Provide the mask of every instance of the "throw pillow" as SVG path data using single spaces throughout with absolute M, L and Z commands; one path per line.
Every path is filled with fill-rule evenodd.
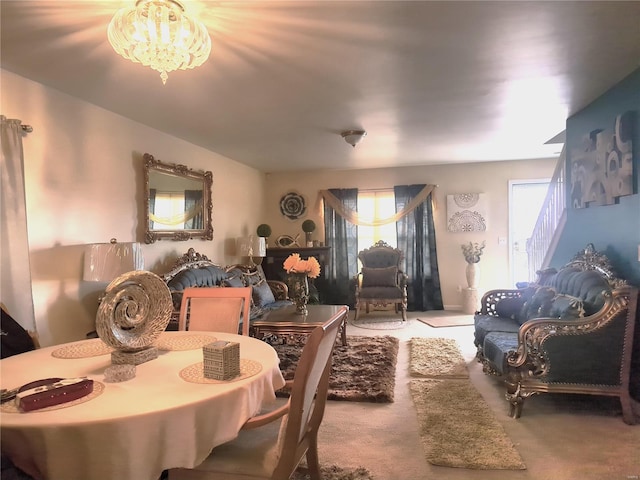
M 521 297 L 511 297 L 507 298 L 503 298 L 498 301 L 495 308 L 498 316 L 511 319 L 516 320 L 525 302 L 525 299 Z
M 521 323 L 531 319 L 545 317 L 549 317 L 552 301 L 556 294 L 555 290 L 549 287 L 539 287 L 531 299 L 525 302 L 523 308 L 525 312 L 524 316 L 521 314 L 519 319 Z
M 550 317 L 556 317 L 565 320 L 571 320 L 584 317 L 585 313 L 583 301 L 579 298 L 564 294 L 558 294 L 553 299 L 550 311 Z
M 266 281 L 261 282 L 252 286 L 252 297 L 254 305 L 258 307 L 263 307 L 267 305 L 275 302 L 275 298 L 271 289 Z
M 376 268 L 362 267 L 362 287 L 393 287 L 397 286 L 397 267 Z
M 243 282 L 241 277 L 234 276 L 228 278 L 224 280 L 224 286 L 229 287 L 234 287 L 236 288 L 245 286 Z

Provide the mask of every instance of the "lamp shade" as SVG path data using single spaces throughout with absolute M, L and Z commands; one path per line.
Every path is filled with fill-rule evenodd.
M 266 242 L 265 238 L 252 235 L 250 236 L 242 237 L 238 237 L 236 241 L 237 251 L 238 256 L 259 257 L 266 257 Z
M 111 242 L 113 243 L 91 244 L 86 246 L 84 256 L 84 271 L 83 278 L 85 281 L 104 282 L 110 282 L 121 274 L 135 270 L 144 270 L 144 260 L 140 243 L 125 242 L 123 243 Z

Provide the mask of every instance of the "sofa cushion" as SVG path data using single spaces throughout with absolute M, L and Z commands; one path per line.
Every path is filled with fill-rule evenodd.
M 180 291 L 190 287 L 206 287 L 219 286 L 228 276 L 228 275 L 223 268 L 215 266 L 206 266 L 206 267 L 190 269 L 185 270 L 179 273 L 172 279 L 167 284 L 170 290 L 175 291 Z
M 550 310 L 549 316 L 559 318 L 563 320 L 576 319 L 584 317 L 584 308 L 582 300 L 574 296 L 563 294 L 559 294 L 554 297 Z
M 476 315 L 474 318 L 474 326 L 475 324 L 474 332 L 476 345 L 483 345 L 486 335 L 492 332 L 498 332 L 517 333 L 520 327 L 518 322 L 508 318 L 498 317 L 487 315 Z
M 522 297 L 507 297 L 499 300 L 496 304 L 496 312 L 499 317 L 508 318 L 513 320 L 517 319 L 524 304 L 526 300 Z
M 483 352 L 485 359 L 489 360 L 489 361 L 497 371 L 503 374 L 507 372 L 507 353 L 510 351 L 517 351 L 518 339 L 517 333 L 499 332 L 492 332 L 486 335 L 483 346 Z
M 397 275 L 398 269 L 394 266 L 390 267 L 378 268 L 363 267 L 362 270 L 363 277 L 362 278 L 362 287 L 395 287 L 397 284 Z
M 252 286 L 252 298 L 255 306 L 259 307 L 263 307 L 267 305 L 271 304 L 275 302 L 275 298 L 271 289 L 266 281 L 263 281 L 259 283 Z

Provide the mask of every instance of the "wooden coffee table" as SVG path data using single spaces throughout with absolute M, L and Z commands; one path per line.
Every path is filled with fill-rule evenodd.
M 250 328 L 252 335 L 258 338 L 262 338 L 266 335 L 274 335 L 286 341 L 288 338 L 303 335 L 308 335 L 317 327 L 325 324 L 337 317 L 341 318 L 340 333 L 342 345 L 347 346 L 346 329 L 349 307 L 342 305 L 307 305 L 308 315 L 303 315 L 297 314 L 295 310 L 295 305 L 285 307 L 265 313 L 262 317 L 251 321 Z

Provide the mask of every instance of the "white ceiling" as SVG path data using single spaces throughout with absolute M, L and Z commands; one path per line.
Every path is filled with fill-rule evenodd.
M 164 87 L 157 72 L 119 57 L 107 41 L 106 28 L 115 11 L 135 1 L 1 0 L 1 67 L 266 172 L 323 168 L 366 168 L 551 157 L 561 148 L 544 143 L 564 130 L 566 118 L 580 110 L 640 65 L 640 1 L 569 2 L 289 1 L 186 1 L 184 5 L 207 25 L 212 39 L 212 53 L 206 64 L 193 70 L 173 72 Z M 363 128 L 369 135 L 354 149 L 341 139 L 341 130 Z

